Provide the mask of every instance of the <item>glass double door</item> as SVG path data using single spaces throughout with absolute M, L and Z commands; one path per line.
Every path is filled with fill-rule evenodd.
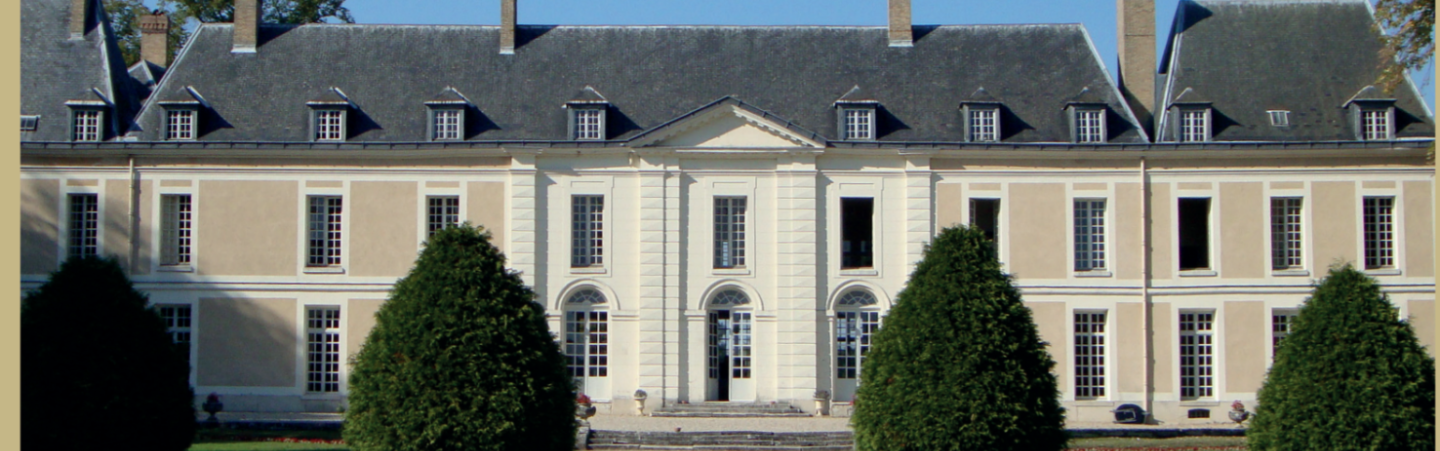
M 707 324 L 707 401 L 753 401 L 755 397 L 755 386 L 753 378 L 752 313 L 748 311 L 715 310 L 708 313 Z

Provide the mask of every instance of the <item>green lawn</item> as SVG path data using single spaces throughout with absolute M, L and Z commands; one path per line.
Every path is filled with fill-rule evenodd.
M 202 443 L 198 442 L 191 446 L 190 451 L 306 451 L 344 451 L 350 449 L 343 445 L 308 444 L 264 442 L 222 442 Z

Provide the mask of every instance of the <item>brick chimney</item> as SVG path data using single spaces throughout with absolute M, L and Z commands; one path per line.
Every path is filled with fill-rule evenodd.
M 1119 88 L 1144 128 L 1153 133 L 1153 119 L 1155 106 L 1157 61 L 1156 52 L 1156 25 L 1154 0 L 1117 0 L 1117 24 L 1119 68 Z
M 516 46 L 516 0 L 501 0 L 500 54 L 514 54 Z
M 888 33 L 889 41 L 891 47 L 913 47 L 913 33 L 911 8 L 911 4 L 910 0 L 889 0 L 888 14 L 889 22 L 889 29 Z
M 234 0 L 233 42 L 232 53 L 255 53 L 258 46 L 258 30 L 261 19 L 261 0 Z
M 168 67 L 169 52 L 168 43 L 168 31 L 171 25 L 167 15 L 162 11 L 157 9 L 151 14 L 142 16 L 138 19 L 142 36 L 141 45 L 142 59 L 161 68 Z
M 90 20 L 94 15 L 94 6 L 95 0 L 70 0 L 70 11 L 69 28 L 71 39 L 77 39 L 82 38 L 89 28 Z

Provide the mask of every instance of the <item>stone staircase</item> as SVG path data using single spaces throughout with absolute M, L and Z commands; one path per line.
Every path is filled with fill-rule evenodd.
M 647 432 L 625 431 L 592 431 L 589 441 L 589 450 L 632 450 L 636 449 L 657 450 L 751 451 L 784 450 L 829 451 L 853 451 L 853 434 L 849 432 L 808 432 L 786 433 L 764 432 Z
M 671 404 L 655 410 L 650 415 L 654 417 L 690 417 L 713 418 L 754 417 L 807 417 L 812 416 L 788 403 L 747 403 L 708 402 L 697 404 Z

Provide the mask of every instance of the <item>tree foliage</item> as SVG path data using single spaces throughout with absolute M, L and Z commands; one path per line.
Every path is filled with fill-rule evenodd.
M 47 283 L 25 297 L 21 306 L 21 440 L 24 449 L 81 450 L 110 449 L 133 449 L 181 451 L 188 449 L 193 441 L 196 420 L 186 355 L 178 351 L 157 312 L 147 306 L 147 296 L 135 290 L 115 260 L 88 257 L 68 259 Z
M 144 5 L 143 0 L 105 0 L 104 6 L 117 39 L 117 43 L 127 66 L 131 66 L 142 58 L 141 35 L 139 24 L 139 17 L 149 14 L 153 11 Z M 181 22 L 175 22 L 172 14 L 172 25 L 169 29 L 167 39 L 170 56 L 169 60 L 173 62 L 179 50 L 190 34 L 181 26 Z M 163 1 L 158 11 L 165 11 L 166 6 Z
M 1430 450 L 1435 448 L 1435 362 L 1420 345 L 1411 326 L 1397 318 L 1397 311 L 1375 281 L 1348 265 L 1332 269 L 1301 308 L 1288 336 L 1282 342 L 1259 396 L 1257 415 L 1246 435 L 1250 448 L 1257 451 L 1302 450 Z
M 505 257 L 491 245 L 487 234 L 468 224 L 441 230 L 428 240 L 413 270 L 396 284 L 389 298 L 376 315 L 376 323 L 359 354 L 354 359 L 344 437 L 354 450 L 564 450 L 572 448 L 575 433 L 575 395 L 563 356 L 545 321 L 545 310 L 517 274 L 504 269 Z
M 1058 400 L 1057 381 L 1051 370 L 1054 364 L 1019 293 L 998 263 L 994 247 L 981 230 L 962 226 L 945 230 L 933 240 L 874 340 L 863 364 L 853 423 L 859 450 L 1055 450 L 1064 448 L 1067 438 L 1063 429 L 1064 411 Z
M 349 11 L 343 4 L 345 0 L 265 0 L 261 4 L 264 23 L 289 24 L 319 23 L 332 20 L 345 23 L 355 22 Z M 175 3 L 174 10 L 180 17 L 194 18 L 201 22 L 233 22 L 234 12 L 234 0 L 171 0 Z
M 1379 82 L 1387 91 L 1391 91 L 1402 83 L 1406 72 L 1423 69 L 1434 55 L 1434 37 L 1435 5 L 1434 0 L 1376 0 L 1375 13 L 1379 27 L 1391 32 L 1385 39 L 1387 45 L 1380 56 L 1383 69 Z

